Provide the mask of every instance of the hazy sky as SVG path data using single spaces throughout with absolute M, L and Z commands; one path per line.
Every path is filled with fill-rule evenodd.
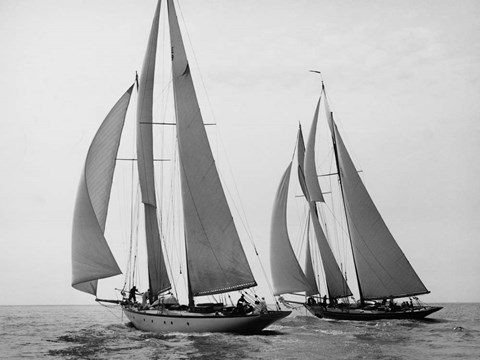
M 278 182 L 292 155 L 298 122 L 308 129 L 320 88 L 319 77 L 307 72 L 311 69 L 321 70 L 343 136 L 384 219 L 431 294 L 423 298 L 430 302 L 457 301 L 480 301 L 480 220 L 480 188 L 478 181 L 480 174 L 480 2 L 475 0 L 393 1 L 181 0 L 180 8 L 195 55 L 191 57 L 193 76 L 200 93 L 201 108 L 206 122 L 217 122 L 249 226 L 261 255 L 268 259 L 268 239 L 273 198 Z M 140 70 L 156 0 L 117 0 L 1 0 L 0 5 L 0 77 L 3 81 L 0 90 L 0 151 L 2 170 L 0 189 L 0 286 L 3 290 L 0 304 L 92 304 L 93 298 L 71 288 L 70 250 L 72 214 L 78 181 L 90 140 L 112 105 L 133 81 L 135 70 Z

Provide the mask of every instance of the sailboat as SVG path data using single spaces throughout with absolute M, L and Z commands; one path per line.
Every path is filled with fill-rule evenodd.
M 175 124 L 180 178 L 184 246 L 186 257 L 188 304 L 181 305 L 172 292 L 174 286 L 169 275 L 168 260 L 161 232 L 154 175 L 154 156 L 153 115 L 154 81 L 161 0 L 157 4 L 141 73 L 137 81 L 138 97 L 136 119 L 136 161 L 143 207 L 148 273 L 148 291 L 144 290 L 142 304 L 136 301 L 137 286 L 121 288 L 121 299 L 99 300 L 118 304 L 136 329 L 153 332 L 215 332 L 256 333 L 288 315 L 292 311 L 271 310 L 265 305 L 261 308 L 245 304 L 228 306 L 214 297 L 241 291 L 245 293 L 257 285 L 239 237 L 214 160 L 200 110 L 178 22 L 173 0 L 164 1 L 167 8 L 170 39 L 172 78 L 175 112 Z M 74 213 L 72 239 L 72 285 L 75 289 L 97 296 L 98 280 L 115 276 L 122 273 L 105 236 L 106 221 L 120 141 L 130 99 L 134 90 L 135 82 L 121 97 L 108 114 L 93 139 L 86 158 L 78 190 Z M 197 303 L 197 297 L 213 296 L 215 302 Z
M 289 185 L 293 160 L 289 164 L 281 179 L 274 203 L 271 227 L 271 267 L 274 295 L 279 297 L 285 303 L 300 303 L 316 317 L 343 320 L 416 319 L 423 318 L 441 309 L 441 307 L 424 305 L 416 296 L 429 293 L 393 237 L 372 200 L 346 148 L 335 121 L 327 99 L 325 87 L 322 80 L 322 88 L 308 137 L 305 145 L 301 127 L 299 127 L 296 146 L 299 184 L 307 204 L 309 217 L 308 228 L 312 227 L 316 245 L 319 251 L 323 270 L 325 291 L 322 297 L 320 293 L 315 268 L 312 262 L 313 246 L 306 238 L 305 272 L 300 265 L 289 238 L 287 223 L 287 205 Z M 342 267 L 332 251 L 332 245 L 322 224 L 321 207 L 326 195 L 321 190 L 316 169 L 315 150 L 316 134 L 322 95 L 324 95 L 326 118 L 330 129 L 336 168 L 336 172 L 325 175 L 337 177 L 340 189 L 340 195 L 355 270 L 359 295 L 359 301 L 351 301 L 352 294 Z M 284 299 L 285 294 L 304 294 L 305 302 Z M 394 299 L 405 298 L 402 303 L 397 304 Z

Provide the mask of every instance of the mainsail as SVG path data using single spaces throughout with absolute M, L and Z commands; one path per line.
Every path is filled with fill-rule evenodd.
M 157 216 L 157 210 L 154 179 L 153 134 L 152 128 L 153 124 L 153 91 L 158 30 L 160 7 L 161 1 L 159 1 L 157 6 L 152 25 L 139 83 L 137 106 L 137 161 L 140 184 L 145 213 L 145 226 L 148 262 L 149 286 L 152 294 L 157 294 L 170 288 L 171 287 L 164 259 Z
M 299 264 L 291 245 L 287 228 L 287 200 L 291 169 L 292 163 L 290 163 L 281 179 L 276 195 L 274 203 L 271 225 L 270 260 L 274 295 L 304 291 L 314 291 L 309 283 Z
M 168 0 L 168 12 L 172 53 L 172 72 L 176 114 L 176 123 L 181 173 L 181 181 L 188 274 L 190 291 L 191 295 L 203 295 L 219 293 L 255 286 L 256 283 L 245 255 L 219 178 L 199 107 L 175 11 L 172 0 Z
M 342 188 L 354 258 L 360 290 L 361 298 L 366 300 L 390 297 L 402 297 L 428 293 L 428 291 L 412 267 L 390 232 L 367 191 L 360 177 L 344 144 L 326 100 L 326 107 L 327 118 L 336 151 Z
M 72 238 L 72 286 L 81 291 L 96 295 L 97 289 L 97 280 L 121 274 L 120 270 L 113 256 L 104 236 L 105 226 L 116 159 L 121 135 L 127 110 L 133 88 L 133 84 L 118 101 L 106 117 L 96 134 L 90 146 L 85 163 L 78 189 L 74 212 Z

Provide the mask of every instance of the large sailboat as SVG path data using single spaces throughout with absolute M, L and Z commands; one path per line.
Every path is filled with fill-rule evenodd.
M 306 239 L 305 272 L 300 265 L 289 238 L 287 226 L 287 202 L 289 185 L 293 160 L 289 164 L 281 180 L 275 199 L 271 227 L 271 268 L 274 292 L 275 296 L 301 293 L 308 300 L 303 302 L 281 298 L 285 303 L 301 303 L 316 317 L 345 320 L 410 319 L 422 318 L 441 309 L 440 307 L 424 305 L 416 296 L 429 293 L 393 237 L 372 200 L 349 154 L 336 125 L 328 103 L 325 88 L 322 81 L 322 88 L 308 137 L 305 146 L 301 126 L 298 132 L 296 148 L 298 169 L 298 181 L 307 205 L 309 217 L 308 226 L 317 242 L 311 243 Z M 353 261 L 357 281 L 359 301 L 351 301 L 352 294 L 341 265 L 332 250 L 332 241 L 327 240 L 327 233 L 322 226 L 322 208 L 325 204 L 324 194 L 320 188 L 316 166 L 315 153 L 316 134 L 322 95 L 328 124 L 331 134 L 336 171 L 325 176 L 336 176 L 338 180 L 340 197 Z M 319 266 L 315 267 L 312 261 L 315 243 L 320 254 Z M 324 279 L 322 283 L 325 289 L 322 297 L 319 290 L 320 278 Z M 396 303 L 395 299 L 402 299 L 402 303 Z M 323 269 L 323 277 L 318 275 Z
M 173 0 L 158 0 L 141 74 L 137 80 L 136 143 L 136 158 L 130 159 L 137 164 L 138 180 L 143 205 L 144 235 L 146 242 L 148 286 L 142 293 L 137 292 L 134 276 L 129 277 L 130 283 L 126 281 L 117 298 L 103 301 L 117 303 L 136 328 L 153 332 L 220 332 L 253 333 L 260 331 L 274 322 L 288 315 L 292 311 L 271 310 L 258 297 L 258 304 L 253 304 L 256 282 L 239 237 L 215 163 L 200 110 L 178 22 Z M 72 243 L 72 286 L 76 289 L 97 296 L 98 280 L 121 274 L 121 270 L 107 242 L 105 234 L 106 222 L 121 137 L 135 83 L 127 90 L 110 111 L 97 132 L 88 151 L 79 186 L 74 213 Z M 153 118 L 154 82 L 160 14 L 160 8 L 167 7 L 170 38 L 171 66 L 175 113 L 175 121 L 166 125 L 175 125 L 176 140 L 183 219 L 180 232 L 184 243 L 187 303 L 180 305 L 172 277 L 161 224 L 163 219 L 159 214 L 155 168 L 153 125 L 166 124 Z M 250 305 L 244 303 L 227 305 L 230 292 L 240 292 L 252 301 Z M 206 303 L 195 303 L 202 297 L 214 300 Z M 129 261 L 137 261 L 137 253 L 129 254 Z M 136 295 L 142 295 L 142 303 L 136 301 Z M 129 269 L 139 267 L 130 263 Z

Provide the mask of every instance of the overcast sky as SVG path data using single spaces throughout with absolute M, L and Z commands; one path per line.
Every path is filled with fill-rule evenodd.
M 428 302 L 480 301 L 480 220 L 480 160 L 480 2 L 475 0 L 393 1 L 181 0 L 181 26 L 188 26 L 187 42 L 196 84 L 200 100 L 205 122 L 217 122 L 250 229 L 262 257 L 268 258 L 268 240 L 272 202 L 278 182 L 293 153 L 298 121 L 308 130 L 320 88 L 319 77 L 307 71 L 311 69 L 321 70 L 341 132 L 384 219 L 431 294 L 424 297 Z M 72 215 L 77 185 L 88 146 L 104 116 L 133 81 L 135 70 L 140 70 L 156 0 L 41 0 L 1 0 L 0 5 L 0 80 L 0 149 L 1 164 L 0 203 L 0 286 L 3 290 L 0 304 L 92 304 L 93 298 L 71 288 L 70 248 Z

